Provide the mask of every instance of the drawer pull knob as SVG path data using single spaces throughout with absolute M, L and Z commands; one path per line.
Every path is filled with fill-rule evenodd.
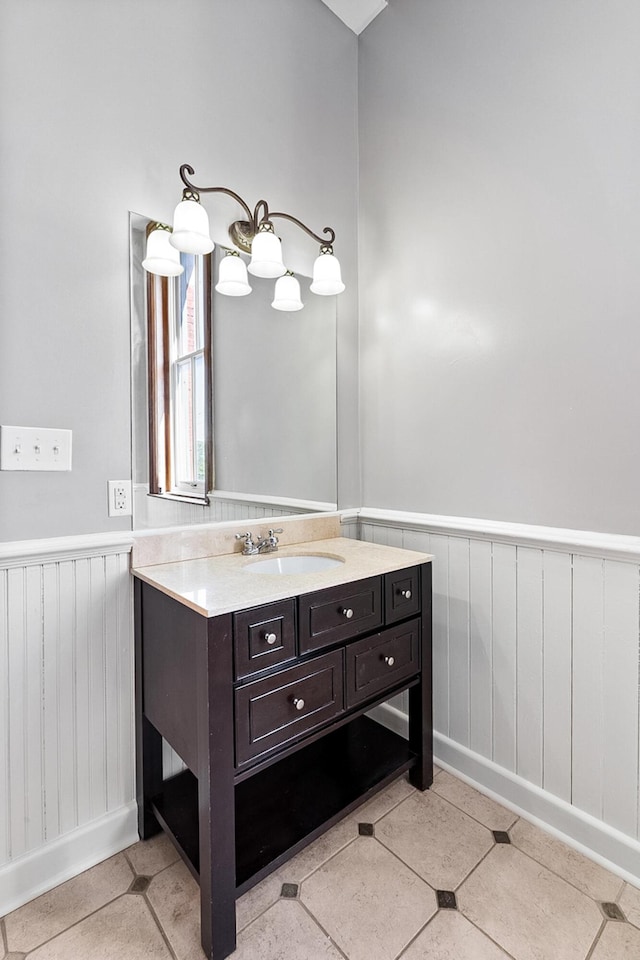
M 395 660 L 393 656 L 385 656 L 384 660 L 386 664 L 390 667 L 394 666 Z
M 401 591 L 401 596 L 407 600 L 411 599 L 412 594 L 410 589 L 406 589 Z
M 267 644 L 272 645 L 276 642 L 277 638 L 276 634 L 274 633 L 266 633 L 265 636 L 265 640 Z
M 353 609 L 349 608 L 343 608 L 341 612 L 347 619 L 351 619 L 352 618 L 354 613 Z
M 305 703 L 305 701 L 301 698 L 294 698 L 293 703 L 296 709 L 296 710 L 300 711 L 304 709 Z

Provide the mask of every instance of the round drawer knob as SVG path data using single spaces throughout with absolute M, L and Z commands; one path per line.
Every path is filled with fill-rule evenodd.
M 390 667 L 394 666 L 395 660 L 393 656 L 385 656 L 384 660 L 386 664 Z
M 300 711 L 304 709 L 305 703 L 303 699 L 301 698 L 294 698 L 293 703 L 296 709 L 296 710 Z
M 277 638 L 276 634 L 274 633 L 266 633 L 265 636 L 265 640 L 267 644 L 272 645 L 276 642 Z
M 406 589 L 401 591 L 401 596 L 407 600 L 411 599 L 412 594 L 410 589 Z
M 352 618 L 354 613 L 353 609 L 349 608 L 343 608 L 341 612 L 347 619 L 351 619 Z

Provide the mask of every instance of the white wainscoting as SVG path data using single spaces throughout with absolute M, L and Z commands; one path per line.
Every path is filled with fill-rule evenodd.
M 134 792 L 132 595 L 129 570 L 130 534 L 101 535 L 17 544 L 0 544 L 0 916 L 46 889 L 111 855 L 137 839 Z
M 488 792 L 639 882 L 639 590 L 640 540 L 366 510 L 344 514 L 342 534 L 366 539 L 434 553 L 434 666 L 436 753 L 442 763 Z M 0 916 L 137 840 L 134 794 L 133 644 L 129 566 L 130 534 L 100 535 L 0 545 Z M 405 696 L 386 709 L 384 720 L 406 730 Z M 167 775 L 182 768 L 180 759 L 165 744 L 164 761 Z
M 541 821 L 640 883 L 639 642 L 640 538 L 601 535 L 364 509 L 360 515 L 361 539 L 433 553 L 434 703 L 435 749 L 442 763 L 523 812 Z M 399 696 L 386 711 L 386 722 L 400 730 L 406 720 L 406 695 Z

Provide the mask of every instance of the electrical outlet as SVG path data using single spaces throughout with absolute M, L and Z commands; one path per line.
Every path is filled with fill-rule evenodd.
M 109 517 L 120 516 L 131 516 L 132 512 L 131 497 L 131 480 L 122 480 L 120 481 L 108 481 L 108 513 Z

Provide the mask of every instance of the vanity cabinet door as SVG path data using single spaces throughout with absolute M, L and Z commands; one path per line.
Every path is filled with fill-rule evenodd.
M 235 694 L 236 716 L 236 762 L 238 766 L 263 753 L 298 738 L 342 713 L 344 709 L 343 682 L 343 650 L 338 650 L 284 670 L 263 679 L 253 681 L 237 689 Z
M 353 707 L 393 687 L 420 671 L 420 619 L 415 619 L 351 644 L 346 648 L 346 700 L 347 708 Z
M 385 575 L 385 623 L 390 624 L 420 613 L 420 571 L 418 567 L 393 572 Z
M 368 579 L 344 584 L 314 593 L 300 596 L 299 601 L 299 642 L 301 654 L 323 648 L 377 628 L 382 625 L 381 577 L 373 577 Z
M 234 614 L 235 678 L 241 679 L 263 670 L 296 658 L 295 618 L 295 600 L 285 600 Z

